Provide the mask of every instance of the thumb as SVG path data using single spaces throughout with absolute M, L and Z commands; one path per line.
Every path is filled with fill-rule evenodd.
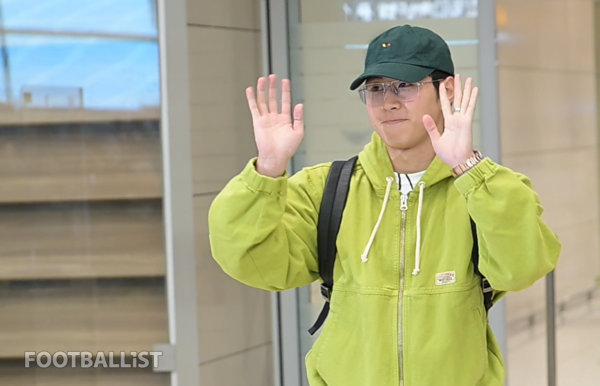
M 435 143 L 440 139 L 441 135 L 434 120 L 433 119 L 430 115 L 424 115 L 423 118 L 423 124 L 431 139 L 432 143 Z
M 303 106 L 303 104 L 297 104 L 294 109 L 293 114 L 293 128 L 296 130 L 303 131 L 304 127 Z

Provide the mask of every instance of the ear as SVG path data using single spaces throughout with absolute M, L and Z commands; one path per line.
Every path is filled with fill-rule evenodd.
M 455 81 L 454 77 L 450 76 L 449 76 L 441 82 L 445 85 L 447 93 L 448 99 L 451 103 L 454 101 L 455 91 Z

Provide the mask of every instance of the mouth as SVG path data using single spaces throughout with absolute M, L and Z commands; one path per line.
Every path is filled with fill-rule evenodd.
M 396 120 L 392 120 L 384 121 L 383 124 L 390 125 L 401 124 L 408 121 L 408 119 L 394 119 Z

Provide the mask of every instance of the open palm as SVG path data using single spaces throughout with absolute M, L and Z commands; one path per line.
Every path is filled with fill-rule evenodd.
M 439 130 L 433 119 L 430 115 L 423 116 L 423 122 L 431 138 L 432 144 L 437 156 L 445 163 L 451 167 L 454 167 L 471 157 L 473 152 L 473 138 L 472 127 L 474 114 L 477 102 L 478 88 L 472 88 L 472 79 L 468 78 L 465 83 L 465 88 L 463 93 L 460 75 L 457 74 L 454 79 L 455 83 L 454 92 L 454 111 L 452 108 L 444 83 L 440 83 L 440 98 L 442 110 L 444 118 L 444 126 L 442 134 Z
M 258 79 L 255 99 L 254 90 L 250 87 L 246 89 L 246 94 L 253 121 L 255 139 L 258 151 L 258 158 L 257 169 L 259 173 L 275 177 L 282 175 L 286 168 L 289 161 L 297 151 L 304 136 L 303 113 L 303 106 L 299 104 L 295 106 L 292 120 L 291 107 L 291 95 L 290 80 L 284 79 L 282 83 L 281 113 L 278 112 L 277 95 L 277 79 L 275 75 L 270 75 L 268 79 L 268 98 L 266 87 L 267 80 L 262 77 Z

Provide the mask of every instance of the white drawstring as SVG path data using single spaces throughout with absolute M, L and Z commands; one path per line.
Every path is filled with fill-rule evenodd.
M 419 195 L 417 217 L 417 232 L 416 243 L 415 264 L 415 268 L 412 274 L 416 276 L 420 273 L 420 251 L 421 241 L 420 243 L 421 235 L 421 217 L 423 198 L 423 189 L 425 186 L 425 182 L 419 182 Z
M 372 232 L 371 236 L 363 254 L 361 255 L 361 259 L 364 264 L 368 261 L 368 254 L 383 217 L 389 198 L 392 185 L 394 181 L 394 177 L 386 177 L 387 184 L 386 191 L 384 199 L 382 208 L 377 222 Z

